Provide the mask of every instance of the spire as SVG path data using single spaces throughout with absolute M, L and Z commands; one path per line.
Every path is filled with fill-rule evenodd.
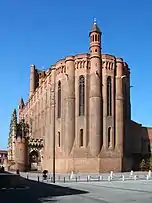
M 96 18 L 94 18 L 94 21 L 93 26 L 90 32 L 90 35 L 92 32 L 96 32 L 101 33 L 101 32 L 97 24 Z
M 21 110 L 24 106 L 24 102 L 23 98 L 21 98 L 19 103 L 19 107 Z

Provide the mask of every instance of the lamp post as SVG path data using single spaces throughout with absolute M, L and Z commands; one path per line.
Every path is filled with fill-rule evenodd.
M 53 183 L 55 183 L 55 84 L 52 84 L 51 89 L 51 104 L 53 116 L 52 117 L 53 119 L 52 120 L 53 134 L 53 146 L 52 153 L 53 151 L 52 155 L 52 159 L 53 163 L 52 161 L 53 168 L 52 166 L 53 178 Z

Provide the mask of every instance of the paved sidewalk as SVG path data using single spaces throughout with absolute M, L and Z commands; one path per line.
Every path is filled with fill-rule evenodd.
M 71 196 L 57 197 L 54 199 L 61 203 L 71 203 L 69 202 L 76 203 L 80 202 L 93 203 L 99 202 L 104 203 L 130 203 L 134 202 L 141 203 L 152 203 L 152 182 L 151 180 L 149 181 L 136 181 L 116 182 L 100 182 L 92 183 L 94 182 L 86 183 L 80 183 L 78 184 L 74 183 L 64 184 L 64 186 L 67 186 L 72 188 L 81 190 L 88 191 L 88 193 L 75 195 Z
M 81 202 L 88 203 L 131 203 L 135 202 L 140 203 L 152 203 L 152 180 L 129 180 L 121 181 L 123 180 L 111 181 L 101 181 L 79 182 L 57 182 L 55 185 L 50 182 L 46 182 L 44 183 L 30 180 L 22 179 L 22 184 L 24 181 L 24 185 L 29 189 L 21 190 L 12 190 L 0 191 L 0 197 L 1 202 L 6 203 L 49 203 L 53 202 L 68 203 L 77 203 Z M 34 176 L 33 179 L 37 180 L 36 176 Z

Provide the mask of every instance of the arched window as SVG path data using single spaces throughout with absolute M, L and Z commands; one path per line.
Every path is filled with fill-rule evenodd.
M 94 41 L 93 40 L 93 36 L 90 37 L 90 42 Z
M 80 129 L 80 147 L 84 146 L 83 145 L 83 129 Z
M 94 34 L 93 36 L 93 43 L 94 41 Z
M 79 116 L 83 116 L 84 115 L 85 107 L 85 79 L 83 75 L 82 74 L 79 78 Z
M 98 35 L 98 41 L 100 41 L 100 35 Z
M 59 80 L 58 85 L 58 106 L 57 111 L 58 109 L 58 114 L 57 114 L 59 119 L 60 117 L 61 119 L 61 83 Z
M 108 130 L 107 139 L 107 141 L 108 149 L 111 145 L 111 127 L 109 127 Z
M 107 81 L 107 116 L 111 116 L 112 114 L 112 87 L 111 78 L 112 77 L 108 76 Z
M 95 35 L 95 41 L 97 41 L 97 35 Z

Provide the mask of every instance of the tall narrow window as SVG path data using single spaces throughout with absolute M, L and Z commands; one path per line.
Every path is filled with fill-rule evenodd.
M 97 35 L 95 35 L 95 41 L 97 41 Z
M 125 80 L 123 84 L 123 88 L 124 102 L 124 118 L 127 119 L 128 115 L 128 106 L 127 103 L 128 105 L 127 98 L 128 100 L 127 95 L 127 85 Z
M 84 76 L 81 75 L 79 78 L 79 116 L 83 116 L 84 115 L 85 107 L 85 80 Z
M 108 76 L 107 81 L 107 116 L 111 116 L 112 114 L 112 85 L 111 78 L 112 77 Z
M 111 127 L 109 127 L 108 130 L 107 139 L 107 141 L 108 149 L 111 145 Z
M 115 149 L 116 141 L 116 137 L 114 132 L 113 137 L 113 146 Z
M 80 147 L 84 146 L 83 145 L 83 129 L 80 129 Z
M 98 35 L 98 41 L 100 41 L 100 35 Z
M 60 132 L 58 132 L 58 147 L 62 146 L 61 145 L 61 141 L 60 138 L 61 140 L 60 136 Z
M 60 117 L 61 119 L 61 83 L 59 80 L 58 85 L 58 107 L 57 111 L 58 109 L 58 114 L 57 114 L 59 119 Z

